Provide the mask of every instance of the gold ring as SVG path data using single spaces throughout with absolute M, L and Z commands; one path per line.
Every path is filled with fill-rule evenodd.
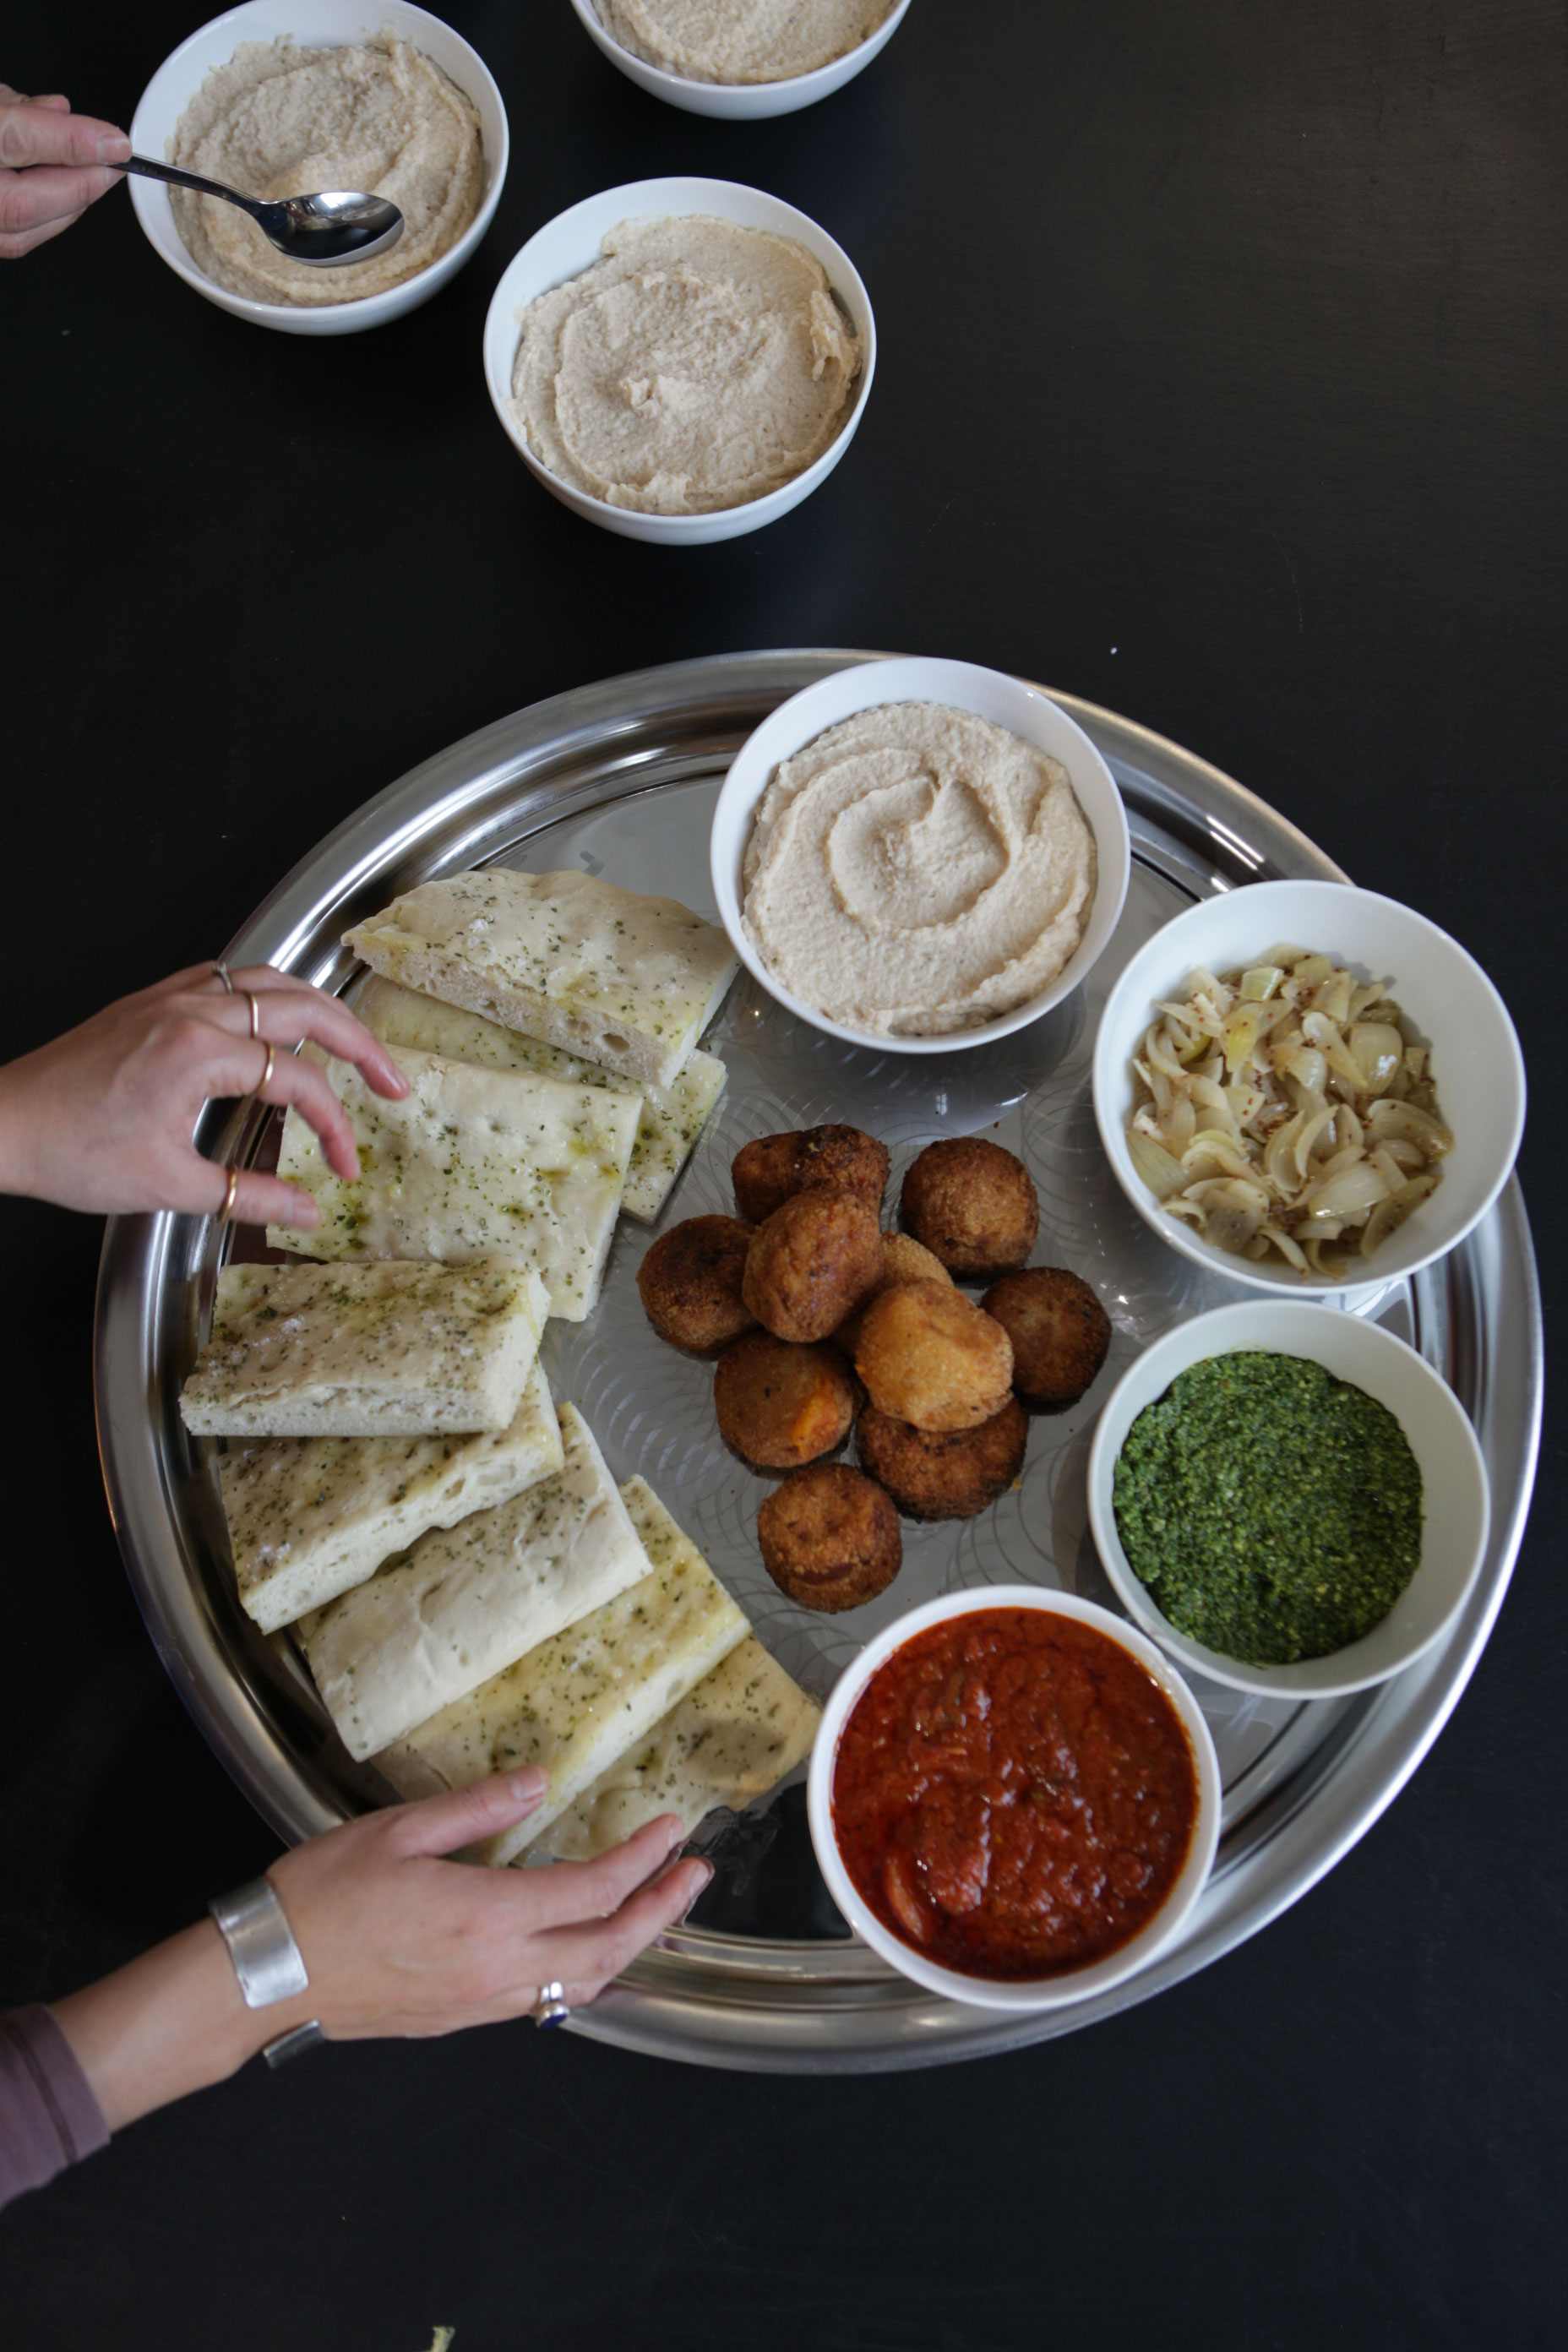
M 221 961 L 214 961 L 211 964 L 211 970 L 215 976 L 221 982 L 226 992 L 231 995 L 235 993 L 234 984 L 226 965 Z
M 223 1223 L 229 1222 L 233 1215 L 240 1171 L 236 1164 L 227 1171 L 227 1181 L 223 1202 L 218 1214 L 218 1223 Z
M 258 1096 L 263 1095 L 273 1076 L 275 1057 L 275 1049 L 272 1043 L 268 1042 L 266 1047 L 266 1058 L 263 1072 L 257 1087 L 253 1091 Z
M 259 1041 L 259 1003 L 258 995 L 253 992 L 245 991 L 240 992 L 246 996 L 249 1006 L 249 1035 L 252 1040 Z

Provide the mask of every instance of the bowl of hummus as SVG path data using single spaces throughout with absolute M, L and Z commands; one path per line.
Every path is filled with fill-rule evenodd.
M 264 199 L 349 187 L 388 197 L 405 213 L 404 233 L 393 248 L 364 262 L 323 270 L 279 256 L 254 222 L 235 206 L 143 179 L 132 179 L 132 201 L 142 229 L 163 259 L 196 291 L 233 314 L 281 331 L 315 335 L 360 331 L 399 316 L 427 299 L 471 257 L 493 216 L 506 173 L 510 134 L 500 93 L 476 50 L 436 16 L 395 1 L 367 12 L 360 0 L 302 0 L 302 5 L 240 5 L 191 35 L 156 71 L 130 125 L 134 147 Z
M 773 196 L 733 183 L 672 177 L 612 188 L 574 206 L 539 230 L 503 273 L 487 315 L 483 354 L 487 386 L 502 427 L 538 481 L 573 511 L 615 533 L 666 545 L 731 539 L 781 517 L 817 488 L 843 457 L 862 416 L 876 366 L 875 326 L 868 294 L 848 257 L 816 222 Z
M 1128 887 L 1131 857 L 1127 821 L 1115 781 L 1088 735 L 1043 691 L 1012 677 L 958 661 L 912 657 L 865 663 L 826 678 L 784 703 L 742 746 L 721 787 L 710 835 L 711 875 L 719 911 L 736 952 L 761 985 L 801 1019 L 848 1043 L 907 1054 L 946 1054 L 1007 1035 L 1042 1016 L 1080 984 L 1113 935 Z
M 588 36 L 616 68 L 647 92 L 684 110 L 728 120 L 754 120 L 792 112 L 830 95 L 864 69 L 885 47 L 908 12 L 909 0 L 572 0 Z

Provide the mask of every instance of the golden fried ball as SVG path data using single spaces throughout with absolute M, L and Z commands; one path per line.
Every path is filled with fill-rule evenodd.
M 820 1464 L 787 1477 L 759 1510 L 757 1527 L 763 1561 L 774 1581 L 788 1597 L 806 1607 L 835 1613 L 874 1600 L 893 1580 L 902 1564 L 901 1535 L 895 1506 L 882 1487 L 858 1471 L 844 1465 Z
M 921 1281 L 933 1281 L 952 1287 L 952 1276 L 930 1251 L 906 1234 L 885 1232 L 882 1236 L 882 1273 L 873 1297 L 888 1290 Z M 833 1335 L 836 1343 L 852 1356 L 863 1325 L 865 1312 L 872 1301 L 868 1298 L 837 1327 Z
M 714 1398 L 719 1428 L 726 1442 L 750 1463 L 765 1469 L 788 1469 L 811 1461 L 837 1445 L 849 1433 L 858 1401 L 856 1386 L 837 1352 L 826 1348 L 788 1343 L 764 1331 L 752 1331 L 726 1350 L 716 1367 Z
M 972 1137 L 939 1141 L 922 1150 L 905 1175 L 900 1202 L 902 1221 L 907 1230 L 954 1274 L 991 1274 L 1024 1265 L 1035 1243 L 1038 1227 L 1038 1200 L 1026 1169 L 1015 1155 L 985 1139 Z
M 951 1432 L 924 1432 L 872 1406 L 862 1412 L 857 1428 L 857 1450 L 863 1467 L 886 1490 L 902 1515 L 920 1520 L 956 1519 L 976 1516 L 1013 1484 L 1023 1468 L 1029 1419 L 1016 1399 L 1009 1397 L 999 1412 L 972 1429 Z
M 808 1343 L 827 1337 L 874 1288 L 882 1268 L 881 1237 L 874 1211 L 854 1195 L 813 1189 L 790 1197 L 754 1231 L 748 1251 L 742 1287 L 742 1301 L 754 1318 L 780 1339 Z
M 712 1213 L 684 1220 L 656 1239 L 646 1254 L 636 1277 L 645 1311 L 658 1334 L 678 1347 L 710 1351 L 752 1328 L 756 1319 L 742 1299 L 742 1284 L 752 1229 L 736 1219 Z
M 888 1291 L 873 1300 L 863 1319 L 854 1361 L 874 1406 L 921 1429 L 943 1431 L 972 1427 L 997 1412 L 1010 1394 L 1013 1350 L 1005 1328 L 953 1286 L 935 1282 L 918 1282 Z
M 1075 1273 L 1060 1268 L 1034 1268 L 1007 1274 L 987 1290 L 982 1303 L 984 1310 L 1003 1325 L 1014 1344 L 1014 1391 L 1027 1402 L 1044 1405 L 1068 1405 L 1082 1396 L 1102 1368 L 1113 1333 L 1110 1321 L 1093 1289 Z
M 878 1214 L 889 1173 L 889 1160 L 886 1147 L 878 1139 L 850 1125 L 826 1125 L 759 1139 L 744 1146 L 735 1158 L 731 1172 L 739 1214 L 754 1223 L 760 1223 L 801 1191 L 818 1188 L 846 1192 L 861 1198 Z

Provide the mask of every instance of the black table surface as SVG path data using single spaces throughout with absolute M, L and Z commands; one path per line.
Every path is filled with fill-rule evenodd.
M 517 707 L 595 678 L 687 656 L 805 644 L 942 652 L 1019 672 L 1131 714 L 1241 778 L 1368 884 L 1421 908 L 1478 954 L 1514 1010 L 1537 1088 L 1522 1163 L 1550 1310 L 1563 1281 L 1552 1190 L 1565 1129 L 1555 1087 L 1564 759 L 1564 19 L 1556 1 L 921 0 L 873 68 L 819 108 L 755 126 L 704 122 L 646 98 L 594 50 L 564 0 L 448 8 L 496 72 L 512 119 L 509 184 L 478 258 L 426 308 L 375 333 L 321 341 L 260 331 L 200 299 L 152 254 L 120 189 L 63 238 L 2 271 L 5 835 L 0 1053 L 18 1052 L 166 969 L 217 953 L 275 880 L 354 807 L 428 754 Z M 340 2046 L 271 2078 L 260 2067 L 128 2131 L 108 2152 L 0 2218 L 0 2336 L 20 2346 L 420 2352 L 442 2322 L 464 2352 L 529 2343 L 947 2352 L 1046 2340 L 1410 2347 L 1560 2341 L 1564 1777 L 1561 1446 L 1549 1428 L 1532 1517 L 1504 1614 L 1452 1723 L 1378 1826 L 1305 1901 L 1218 1966 L 1105 2024 L 1004 2059 L 888 2077 L 776 2079 L 680 2067 L 517 2026 L 432 2043 Z M 853 255 L 877 305 L 881 362 L 862 432 L 826 487 L 781 523 L 725 546 L 667 551 L 576 520 L 529 478 L 490 414 L 479 364 L 482 317 L 503 263 L 546 217 L 600 187 L 671 171 L 749 180 L 802 206 Z M 6 1630 L 0 1654 L 0 2000 L 58 1994 L 182 1924 L 277 1850 L 183 1711 L 143 1633 L 119 1561 L 96 1467 L 89 1343 L 99 1229 L 84 1217 L 5 1202 Z M 121 121 L 195 14 L 154 5 L 11 12 L 0 72 Z M 333 616 L 372 623 L 360 660 L 332 653 Z

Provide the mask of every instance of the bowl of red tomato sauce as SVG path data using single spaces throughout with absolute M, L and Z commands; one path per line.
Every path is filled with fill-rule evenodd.
M 808 1813 L 816 1852 L 830 1894 L 852 1928 L 884 1960 L 927 1990 L 989 2008 L 1037 2011 L 1094 1996 L 1137 1972 L 1177 1932 L 1202 1894 L 1218 1841 L 1222 1791 L 1214 1745 L 1197 1704 L 1176 1669 L 1148 1638 L 1107 1610 L 1068 1593 L 1010 1585 L 952 1595 L 905 1614 L 868 1644 L 829 1696 L 809 1770 Z

